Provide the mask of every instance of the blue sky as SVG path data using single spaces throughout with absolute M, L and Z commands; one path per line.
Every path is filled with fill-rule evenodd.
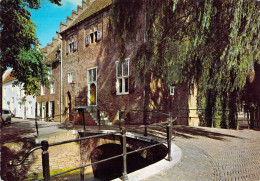
M 46 43 L 51 43 L 53 37 L 57 37 L 56 32 L 60 30 L 60 22 L 62 22 L 66 23 L 66 17 L 69 16 L 71 17 L 72 13 L 72 10 L 77 10 L 77 5 L 81 5 L 82 0 L 62 0 L 62 6 L 58 6 L 49 2 L 49 0 L 43 0 L 41 4 L 41 8 L 37 10 L 30 10 L 31 14 L 31 17 L 34 22 L 38 27 L 36 27 L 36 32 L 37 36 L 40 41 L 41 45 L 40 47 L 42 48 L 48 44 Z

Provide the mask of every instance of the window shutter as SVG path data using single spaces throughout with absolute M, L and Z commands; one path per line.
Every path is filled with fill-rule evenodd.
M 100 41 L 102 38 L 102 30 L 98 30 L 97 33 L 97 41 Z
M 69 52 L 69 45 L 67 43 L 66 50 L 66 54 L 70 53 Z
M 85 39 L 85 44 L 87 47 L 90 43 L 90 36 L 88 34 Z
M 73 51 L 76 51 L 77 49 L 77 41 L 73 42 Z
M 53 100 L 52 105 L 53 103 L 52 108 L 52 116 L 54 119 L 55 109 L 55 102 Z
M 47 101 L 46 103 L 46 118 L 50 117 L 49 116 L 49 106 Z

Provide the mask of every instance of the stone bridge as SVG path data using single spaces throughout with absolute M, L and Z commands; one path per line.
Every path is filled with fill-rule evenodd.
M 97 138 L 92 138 L 87 140 L 63 144 L 55 146 L 48 147 L 50 166 L 50 174 L 52 175 L 71 169 L 105 159 L 114 156 L 122 154 L 122 137 L 120 133 Z M 127 173 L 133 172 L 165 158 L 167 154 L 167 148 L 164 144 L 134 153 L 127 155 Z M 23 179 L 33 180 L 42 177 L 42 160 L 41 156 L 42 152 L 41 150 L 37 150 L 30 156 L 22 166 L 14 167 L 10 168 L 10 172 L 15 180 L 25 180 Z M 86 167 L 84 173 L 86 178 L 96 177 L 97 178 L 105 178 L 110 180 L 121 176 L 122 172 L 122 157 L 121 157 L 101 163 Z M 60 142 L 73 139 L 105 133 L 115 132 L 111 130 L 104 130 L 102 131 L 98 130 L 94 131 L 89 130 L 84 132 L 75 130 L 46 136 L 36 141 L 47 140 L 49 144 Z M 145 136 L 135 133 L 127 132 L 126 138 L 127 142 L 127 152 L 128 152 L 149 146 L 164 140 L 157 137 Z M 64 174 L 61 179 L 67 178 L 72 179 L 80 177 L 80 169 Z

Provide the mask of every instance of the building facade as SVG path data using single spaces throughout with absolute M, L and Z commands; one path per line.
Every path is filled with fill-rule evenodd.
M 38 120 L 47 121 L 54 121 L 58 122 L 61 121 L 60 112 L 60 89 L 61 85 L 60 84 L 61 64 L 60 59 L 61 61 L 61 53 L 60 49 L 61 44 L 61 40 L 58 35 L 58 38 L 53 38 L 53 40 L 51 44 L 49 44 L 41 50 L 45 55 L 47 59 L 43 60 L 48 64 L 50 68 L 49 73 L 50 87 L 48 88 L 41 85 L 41 88 L 38 94 L 36 101 L 37 101 L 36 108 L 36 116 L 40 119 Z
M 118 45 L 118 41 L 108 29 L 109 21 L 109 11 L 112 1 L 110 0 L 97 0 L 95 1 L 89 1 L 89 6 L 85 12 L 72 19 L 73 23 L 66 26 L 63 23 L 61 27 L 62 45 L 62 90 L 63 100 L 62 100 L 64 119 L 67 120 L 82 123 L 82 117 L 77 112 L 82 108 L 86 110 L 85 119 L 89 125 L 97 125 L 99 120 L 105 120 L 106 124 L 117 124 L 119 119 L 123 116 L 127 124 L 142 124 L 145 122 L 159 121 L 166 120 L 166 117 L 154 112 L 162 112 L 166 113 L 173 112 L 173 116 L 177 116 L 179 110 L 187 110 L 189 93 L 187 84 L 173 85 L 174 93 L 170 94 L 170 88 L 157 79 L 150 73 L 145 84 L 136 83 L 134 72 L 135 65 L 135 56 L 139 47 L 144 43 L 145 24 L 144 21 L 144 11 L 138 16 L 138 20 L 136 26 L 137 30 L 136 41 L 125 42 L 125 61 L 119 61 Z M 184 111 L 179 116 L 178 124 L 188 124 L 188 113 Z
M 125 59 L 122 61 L 119 60 L 118 48 L 119 44 L 117 40 L 109 29 L 110 9 L 113 0 L 88 0 L 82 2 L 82 6 L 78 6 L 77 11 L 72 11 L 72 17 L 67 17 L 67 23 L 60 23 L 60 30 L 58 38 L 54 38 L 52 43 L 41 50 L 47 57 L 45 61 L 53 67 L 51 72 L 53 79 L 54 90 L 42 87 L 37 98 L 37 115 L 44 120 L 65 121 L 71 121 L 77 124 L 83 124 L 83 111 L 84 115 L 85 124 L 89 125 L 108 124 L 106 125 L 118 124 L 120 119 L 124 118 L 126 124 L 142 124 L 163 121 L 170 117 L 164 113 L 172 112 L 174 117 L 178 116 L 177 124 L 182 124 L 187 125 L 191 123 L 198 126 L 197 120 L 188 121 L 189 114 L 188 109 L 196 99 L 196 95 L 192 97 L 187 84 L 183 84 L 168 86 L 163 84 L 161 80 L 155 78 L 152 72 L 147 75 L 145 83 L 139 83 L 135 78 L 135 58 L 138 48 L 145 42 L 145 17 L 144 8 L 139 14 L 136 26 L 137 32 L 135 41 L 130 41 L 125 43 Z M 60 52 L 60 58 L 57 56 Z
M 23 88 L 22 90 L 22 85 L 17 86 L 19 85 L 14 86 L 13 84 L 16 80 L 17 81 L 15 77 L 12 76 L 12 69 L 9 69 L 4 73 L 3 78 L 3 108 L 6 109 L 10 110 L 15 116 L 16 117 L 24 119 L 34 119 L 35 117 L 35 113 L 36 97 L 31 95 L 25 95 Z

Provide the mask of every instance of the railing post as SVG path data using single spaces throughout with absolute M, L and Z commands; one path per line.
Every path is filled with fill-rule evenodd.
M 171 146 L 172 132 L 172 112 L 170 112 L 170 113 L 169 117 L 170 116 L 167 127 L 167 136 L 168 150 L 168 156 L 167 160 L 170 161 L 172 160 L 171 153 Z
M 37 138 L 39 136 L 38 125 L 38 116 L 36 116 L 35 119 L 35 123 L 37 134 Z
M 122 126 L 121 129 L 122 139 L 123 155 L 123 167 L 122 180 L 124 181 L 128 180 L 127 171 L 127 155 L 126 140 L 126 130 L 124 126 Z
M 97 114 L 98 124 L 98 128 L 100 131 L 101 121 L 101 115 L 99 114 L 101 114 L 99 109 L 97 109 Z
M 83 118 L 82 116 L 83 120 L 83 128 L 85 132 L 85 116 L 84 116 L 85 114 L 85 110 L 83 108 L 82 113 Z
M 80 168 L 80 181 L 84 181 L 84 176 L 85 168 L 83 167 L 84 168 Z
M 121 130 L 122 126 L 126 125 L 125 124 L 124 115 L 124 112 L 120 110 L 119 111 L 119 127 Z
M 49 163 L 49 159 L 48 146 L 49 148 L 48 142 L 47 140 L 43 140 L 41 143 L 42 149 L 42 160 L 43 176 L 45 181 L 50 181 L 50 172 Z

